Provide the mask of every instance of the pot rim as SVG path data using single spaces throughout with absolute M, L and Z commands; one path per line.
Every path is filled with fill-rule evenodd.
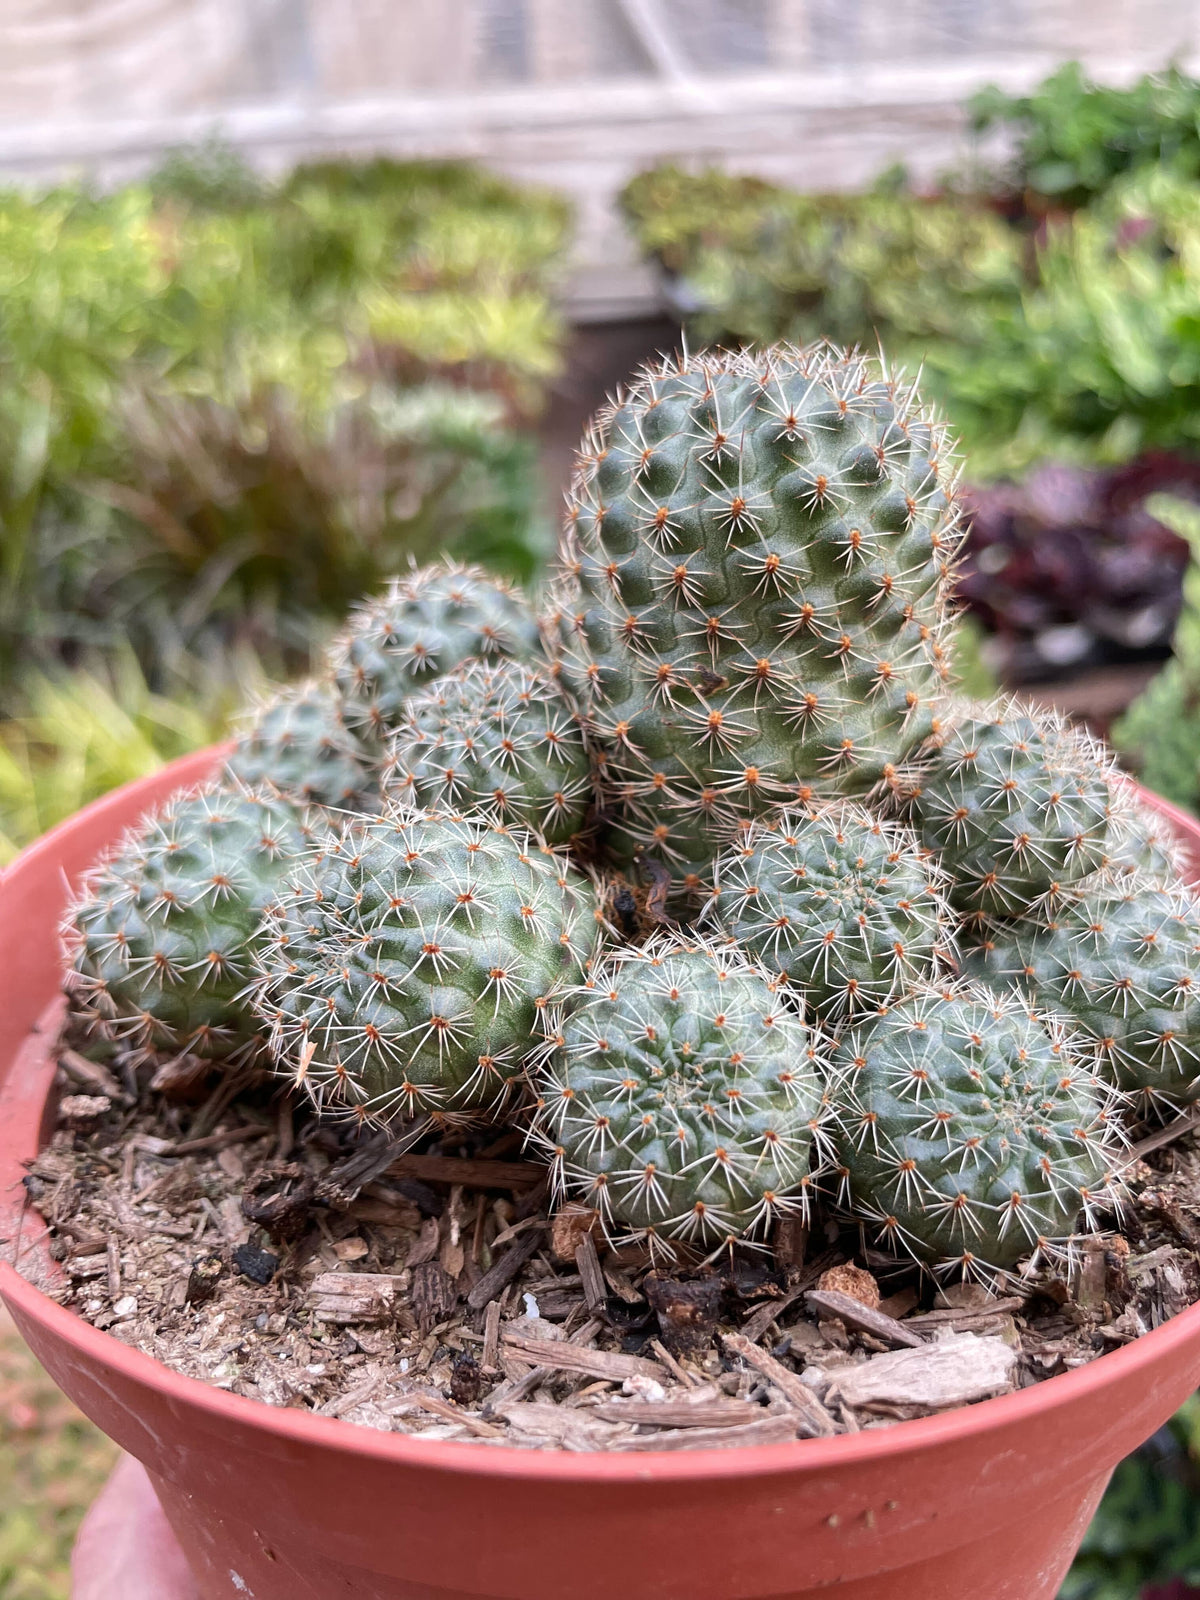
M 1200 1332 L 1200 1302 L 1120 1348 L 1071 1371 L 1008 1394 L 878 1430 L 776 1444 L 684 1452 L 576 1453 L 563 1450 L 533 1451 L 387 1433 L 232 1393 L 180 1373 L 90 1324 L 27 1281 L 7 1261 L 0 1261 L 0 1295 L 16 1315 L 38 1324 L 90 1366 L 106 1367 L 131 1383 L 157 1391 L 168 1403 L 205 1412 L 213 1423 L 243 1423 L 282 1440 L 456 1476 L 472 1475 L 537 1482 L 609 1483 L 676 1482 L 777 1474 L 802 1468 L 828 1471 L 923 1452 L 977 1433 L 996 1432 L 1083 1399 L 1191 1344 Z M 141 779 L 103 796 L 32 843 L 10 864 L 9 872 L 43 858 L 53 872 L 57 844 L 83 822 L 108 809 L 121 813 L 147 779 Z M 1136 784 L 1138 791 L 1200 850 L 1200 822 Z M 175 766 L 195 772 L 199 757 L 194 753 L 151 775 L 157 784 Z M 228 746 L 211 747 L 214 764 Z

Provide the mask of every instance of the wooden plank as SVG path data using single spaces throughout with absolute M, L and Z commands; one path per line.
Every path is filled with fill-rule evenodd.
M 541 1234 L 535 1230 L 520 1237 L 510 1247 L 474 1285 L 467 1297 L 467 1302 L 472 1310 L 481 1310 L 503 1290 L 538 1249 L 541 1241 Z
M 504 1348 L 524 1359 L 555 1370 L 584 1373 L 590 1376 L 620 1382 L 633 1377 L 648 1377 L 661 1381 L 664 1372 L 657 1362 L 631 1355 L 581 1348 L 564 1341 L 546 1340 L 526 1337 L 518 1334 L 504 1333 L 502 1337 Z
M 697 1428 L 738 1426 L 760 1420 L 766 1415 L 763 1406 L 750 1402 L 731 1400 L 690 1404 L 685 1401 L 644 1401 L 631 1399 L 605 1401 L 588 1408 L 596 1414 L 609 1421 L 672 1428 L 678 1427 Z
M 650 1452 L 712 1448 L 725 1449 L 792 1441 L 797 1437 L 797 1416 L 793 1415 L 765 1415 L 762 1420 L 737 1427 L 696 1429 L 677 1429 L 613 1440 L 607 1448 L 624 1452 Z
M 467 1188 L 517 1190 L 533 1187 L 546 1177 L 546 1167 L 534 1163 L 497 1161 L 429 1155 L 404 1154 L 390 1164 L 386 1170 L 390 1175 L 415 1177 L 427 1182 L 459 1184 Z
M 589 1312 L 598 1312 L 607 1302 L 607 1288 L 600 1265 L 593 1236 L 589 1233 L 584 1235 L 575 1252 L 575 1258 Z
M 737 1356 L 758 1371 L 782 1393 L 798 1414 L 800 1427 L 809 1436 L 830 1436 L 839 1431 L 835 1420 L 808 1386 L 794 1373 L 775 1358 L 740 1334 L 722 1335 L 722 1342 L 727 1352 Z
M 891 1317 L 860 1302 L 852 1296 L 834 1290 L 811 1290 L 806 1295 L 807 1304 L 818 1316 L 834 1316 L 849 1328 L 869 1334 L 875 1338 L 894 1346 L 916 1348 L 925 1342 L 921 1336 Z

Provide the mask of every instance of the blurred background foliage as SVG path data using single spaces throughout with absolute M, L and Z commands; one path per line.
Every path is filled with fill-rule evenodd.
M 303 670 L 331 623 L 399 566 L 444 550 L 528 581 L 536 575 L 553 535 L 540 516 L 534 442 L 528 428 L 561 361 L 563 330 L 553 293 L 570 232 L 569 210 L 556 196 L 514 187 L 469 165 L 385 161 L 305 165 L 271 185 L 216 145 L 172 158 L 146 181 L 104 194 L 73 186 L 40 194 L 0 191 L 0 851 L 6 852 L 92 795 L 207 736 L 252 680 Z

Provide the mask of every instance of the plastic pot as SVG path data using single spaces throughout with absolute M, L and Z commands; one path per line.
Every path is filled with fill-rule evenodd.
M 145 1465 L 205 1600 L 485 1600 L 794 1600 L 833 1593 L 850 1600 L 1052 1600 L 1116 1462 L 1151 1434 L 1200 1382 L 1200 1306 L 1094 1363 L 1026 1390 L 944 1415 L 834 1439 L 686 1454 L 590 1455 L 527 1452 L 378 1433 L 298 1410 L 272 1408 L 180 1376 L 87 1324 L 38 1290 L 55 1273 L 36 1214 L 23 1206 L 22 1172 L 46 1131 L 60 975 L 57 926 L 70 883 L 120 830 L 177 785 L 201 777 L 216 759 L 209 751 L 109 796 L 48 835 L 12 865 L 0 889 L 0 1236 L 26 1276 L 0 1264 L 0 1288 L 23 1335 L 56 1382 L 87 1415 Z M 1156 800 L 1185 841 L 1194 866 L 1200 861 L 1200 824 Z

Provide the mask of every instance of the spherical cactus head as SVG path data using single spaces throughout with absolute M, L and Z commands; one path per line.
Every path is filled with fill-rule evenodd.
M 578 1192 L 600 1210 L 610 1232 L 649 1236 L 652 1242 L 687 1241 L 704 1246 L 762 1231 L 779 1213 L 803 1203 L 809 1186 L 812 1151 L 824 1116 L 821 1037 L 780 996 L 778 985 L 731 947 L 661 939 L 616 953 L 566 1002 L 565 1015 L 550 1032 L 552 1051 L 541 1073 L 539 1130 L 567 1192 Z
M 947 671 L 943 647 L 952 560 L 959 537 L 951 443 L 911 387 L 867 360 L 831 348 L 691 354 L 646 371 L 599 418 L 584 445 L 571 491 L 561 576 L 544 628 L 562 678 L 587 714 L 590 735 L 604 747 L 610 800 L 635 848 L 654 854 L 682 875 L 705 867 L 693 837 L 699 820 L 709 826 L 708 861 L 734 821 L 818 795 L 860 795 L 896 781 L 897 770 L 930 732 Z
M 382 1124 L 426 1114 L 451 1117 L 492 1112 L 504 1103 L 521 1077 L 541 1013 L 561 989 L 580 981 L 600 930 L 591 883 L 541 841 L 479 819 L 435 812 L 397 811 L 349 823 L 292 873 L 287 915 L 276 925 L 263 953 L 258 1003 L 280 1071 L 302 1083 L 321 1107 Z
M 566 843 L 581 832 L 588 820 L 592 796 L 591 768 L 582 733 L 570 707 L 545 670 L 509 659 L 491 667 L 474 661 L 410 700 L 407 716 L 390 746 L 382 780 L 386 794 L 400 803 L 468 811 L 487 809 L 506 822 L 531 828 L 552 844 Z
M 1057 1014 L 1099 1053 L 1101 1071 L 1129 1096 L 1136 1116 L 1168 1115 L 1200 1099 L 1200 907 L 1188 891 L 1124 876 L 1094 879 L 1042 918 L 989 928 L 968 960 L 973 971 L 996 983 L 1018 984 L 1040 1007 Z
M 716 893 L 705 914 L 746 951 L 777 973 L 831 1024 L 886 1003 L 915 984 L 934 978 L 941 960 L 952 955 L 952 917 L 944 896 L 943 875 L 909 830 L 850 803 L 837 803 L 807 813 L 786 812 L 776 821 L 752 822 L 716 861 Z
M 1154 882 L 1167 889 L 1187 881 L 1190 875 L 1182 852 L 1173 833 L 1160 812 L 1148 803 L 1128 779 L 1117 777 L 1112 786 L 1110 829 L 1103 869 L 1111 877 L 1137 878 L 1141 882 Z
M 537 658 L 540 649 L 537 623 L 522 596 L 509 584 L 479 568 L 446 561 L 396 577 L 384 593 L 362 605 L 329 650 L 335 678 L 346 703 L 346 718 L 353 726 L 370 728 L 382 740 L 399 727 L 409 698 L 470 659 Z
M 1095 871 L 1104 861 L 1109 827 L 1111 763 L 1099 747 L 1068 728 L 1056 714 L 1027 707 L 1014 700 L 962 708 L 938 735 L 913 799 L 914 824 L 923 843 L 936 854 L 949 876 L 951 902 L 965 914 L 1021 916 L 1044 897 L 1051 897 Z
M 1122 1155 L 1109 1091 L 1086 1058 L 1073 1051 L 1062 1031 L 1015 996 L 968 984 L 957 990 L 919 992 L 841 1035 L 835 1060 L 839 1157 L 853 1210 L 877 1228 L 882 1242 L 934 1265 L 967 1273 L 1010 1266 L 1050 1242 L 1070 1235 L 1101 1197 Z
M 237 1062 L 255 1055 L 263 1045 L 263 1031 L 251 1005 L 256 956 L 268 924 L 278 915 L 285 869 L 303 853 L 307 841 L 291 807 L 270 793 L 228 783 L 180 794 L 136 825 L 88 875 L 63 927 L 74 978 L 72 996 L 105 1032 L 145 1048 Z
M 341 694 L 330 680 L 311 679 L 280 691 L 245 717 L 225 770 L 232 779 L 251 785 L 262 784 L 294 803 L 361 812 L 379 808 L 378 764 L 381 754 L 368 729 L 353 731 L 347 726 Z

